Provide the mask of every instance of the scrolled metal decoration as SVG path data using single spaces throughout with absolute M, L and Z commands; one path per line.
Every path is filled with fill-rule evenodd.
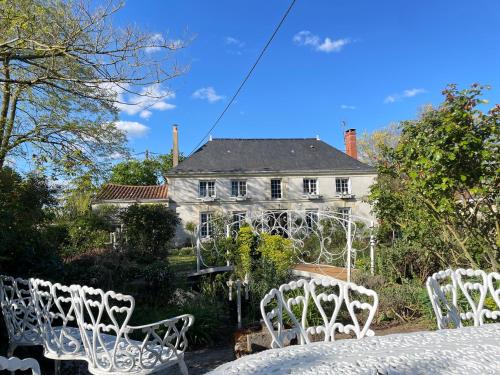
M 216 215 L 198 227 L 197 244 L 197 253 L 200 266 L 209 267 L 221 266 L 223 261 L 227 260 L 227 243 L 225 239 L 229 237 L 237 239 L 240 227 L 244 225 L 249 226 L 254 234 L 258 237 L 264 233 L 282 236 L 291 240 L 293 250 L 297 263 L 316 264 L 325 264 L 343 266 L 348 264 L 349 245 L 351 248 L 351 262 L 355 260 L 356 254 L 374 246 L 373 225 L 368 219 L 352 215 L 346 215 L 333 210 L 266 210 L 252 212 L 243 219 L 233 220 L 222 215 Z M 361 244 L 360 248 L 351 247 L 356 243 Z

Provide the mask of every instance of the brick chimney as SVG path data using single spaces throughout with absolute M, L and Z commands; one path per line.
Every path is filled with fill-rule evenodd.
M 348 155 L 356 159 L 358 158 L 357 152 L 356 135 L 356 130 L 354 129 L 349 129 L 345 131 L 344 138 L 346 153 Z
M 172 128 L 172 139 L 173 145 L 172 149 L 173 163 L 173 167 L 177 166 L 179 162 L 179 154 L 178 135 L 178 126 L 174 124 Z

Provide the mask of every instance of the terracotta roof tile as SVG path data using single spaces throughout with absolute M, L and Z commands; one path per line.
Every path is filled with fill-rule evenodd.
M 95 201 L 124 200 L 164 200 L 168 199 L 168 185 L 136 186 L 132 185 L 105 184 L 95 198 Z

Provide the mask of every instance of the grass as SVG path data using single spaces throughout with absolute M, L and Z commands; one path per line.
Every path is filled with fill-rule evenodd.
M 189 287 L 189 282 L 187 277 L 189 273 L 196 271 L 196 256 L 192 255 L 168 255 L 167 259 L 169 263 L 171 272 L 173 276 L 173 284 L 174 288 L 178 288 L 185 289 Z

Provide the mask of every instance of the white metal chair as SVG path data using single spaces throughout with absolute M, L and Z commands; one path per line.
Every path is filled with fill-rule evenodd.
M 44 356 L 55 361 L 55 371 L 57 375 L 60 371 L 60 360 L 86 360 L 86 355 L 77 323 L 71 294 L 70 287 L 56 283 L 54 284 L 48 281 L 34 278 L 30 279 L 35 310 L 44 348 Z
M 277 289 L 273 289 L 265 295 L 261 302 L 261 312 L 264 322 L 272 337 L 271 348 L 281 348 L 289 344 L 291 340 L 296 338 L 300 344 L 306 344 L 310 342 L 305 328 L 306 322 L 307 306 L 309 302 L 309 285 L 307 281 L 303 279 L 282 285 Z M 294 308 L 300 311 L 299 318 L 294 311 Z M 285 327 L 285 323 L 291 324 L 290 328 Z M 285 322 L 288 316 L 289 322 Z M 269 306 L 270 311 L 266 311 Z
M 184 360 L 184 352 L 187 347 L 186 332 L 193 323 L 194 319 L 193 315 L 184 315 L 143 326 L 130 326 L 129 324 L 135 305 L 135 299 L 131 296 L 84 286 L 72 286 L 71 291 L 78 323 L 88 362 L 88 371 L 92 374 L 120 374 L 124 373 L 141 374 L 149 374 L 158 372 L 177 364 L 184 375 L 188 373 Z M 135 340 L 136 334 L 141 334 L 145 337 L 141 341 Z
M 378 304 L 378 295 L 374 291 L 355 284 L 331 278 L 314 278 L 309 281 L 302 279 L 285 284 L 278 289 L 273 289 L 261 300 L 261 311 L 264 322 L 272 337 L 272 348 L 283 347 L 289 344 L 291 338 L 297 337 L 299 344 L 309 344 L 312 340 L 312 336 L 316 334 L 323 335 L 323 341 L 334 341 L 336 333 L 354 333 L 355 337 L 359 339 L 365 336 L 371 336 L 375 334 L 369 327 L 374 317 Z M 322 320 L 322 325 L 313 325 L 307 318 L 311 308 L 316 308 Z M 347 325 L 338 320 L 343 307 L 348 314 L 350 321 Z M 358 312 L 368 310 L 368 315 L 363 325 L 358 318 Z M 284 325 L 284 313 L 289 317 L 292 328 L 287 330 Z M 300 295 L 287 298 L 286 291 L 301 290 Z M 300 305 L 300 320 L 296 315 L 293 308 L 296 305 Z M 367 301 L 362 302 L 354 298 L 361 298 Z
M 490 272 L 487 277 L 488 290 L 496 305 L 496 309 L 492 311 L 488 309 L 483 309 L 483 316 L 490 319 L 500 319 L 500 273 L 496 272 Z
M 0 370 L 4 370 L 13 371 L 19 370 L 23 371 L 31 369 L 33 375 L 41 375 L 40 367 L 38 363 L 35 359 L 31 358 L 21 359 L 14 357 L 7 358 L 0 356 Z
M 37 325 L 37 321 L 28 280 L 2 275 L 0 275 L 0 303 L 9 339 L 9 345 L 7 355 L 8 357 L 12 356 L 16 348 L 20 346 L 27 346 L 42 345 L 42 339 Z
M 438 329 L 443 329 L 455 327 L 458 328 L 463 326 L 463 322 L 471 321 L 474 326 L 479 326 L 484 324 L 484 317 L 495 319 L 500 316 L 500 311 L 491 311 L 484 308 L 484 304 L 489 291 L 495 299 L 493 281 L 494 276 L 487 275 L 484 271 L 480 270 L 466 269 L 458 269 L 456 270 L 448 269 L 435 273 L 427 279 L 426 285 L 428 293 L 437 321 Z M 496 297 L 498 300 L 498 293 Z

